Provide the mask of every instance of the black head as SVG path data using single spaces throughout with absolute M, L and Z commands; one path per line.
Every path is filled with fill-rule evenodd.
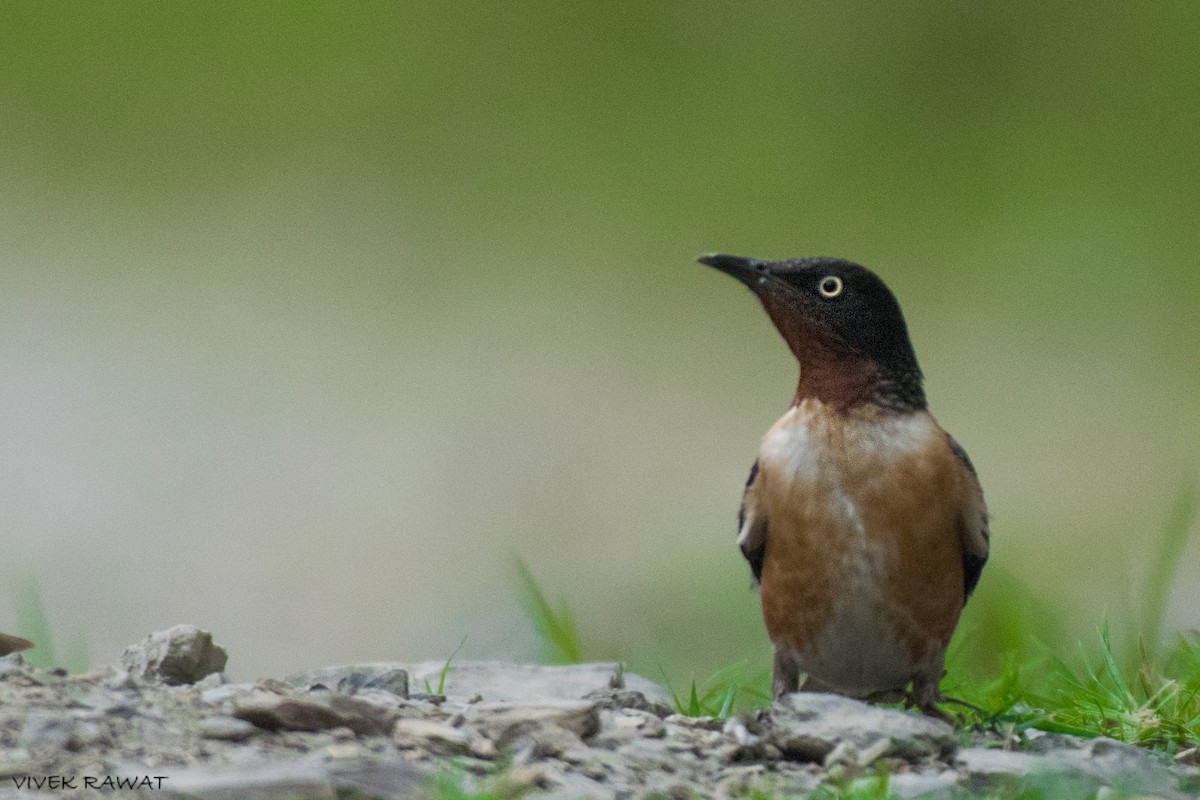
M 736 278 L 754 292 L 801 363 L 801 391 L 808 371 L 812 380 L 824 384 L 812 387 L 815 394 L 835 388 L 845 391 L 848 377 L 857 377 L 862 384 L 873 370 L 869 398 L 886 405 L 923 408 L 925 403 L 921 383 L 921 375 L 899 304 L 886 284 L 869 269 L 842 259 L 824 257 L 777 261 L 768 261 L 725 255 L 707 255 L 698 260 Z

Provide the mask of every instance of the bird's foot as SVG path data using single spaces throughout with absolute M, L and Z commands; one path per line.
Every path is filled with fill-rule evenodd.
M 953 717 L 938 707 L 938 703 L 957 705 L 975 711 L 986 718 L 987 712 L 977 706 L 962 700 L 942 695 L 936 684 L 915 684 L 910 691 L 906 692 L 905 703 L 905 708 L 915 708 L 925 715 L 958 727 L 963 727 L 964 719 Z

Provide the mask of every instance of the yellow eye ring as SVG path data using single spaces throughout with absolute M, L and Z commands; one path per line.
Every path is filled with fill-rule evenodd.
M 843 290 L 843 281 L 837 276 L 830 275 L 821 279 L 818 284 L 818 291 L 824 297 L 830 299 L 839 296 Z

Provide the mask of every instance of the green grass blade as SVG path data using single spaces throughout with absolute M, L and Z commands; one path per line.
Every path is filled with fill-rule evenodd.
M 726 690 L 721 704 L 716 715 L 718 718 L 727 719 L 731 714 L 737 691 L 737 687 L 730 685 Z
M 702 707 L 698 695 L 696 681 L 692 680 L 691 689 L 687 712 L 687 715 L 694 717 L 702 715 Z
M 686 714 L 686 708 L 678 695 L 675 691 L 670 679 L 662 665 L 658 663 L 657 667 L 662 677 L 663 683 L 671 697 L 672 707 L 677 713 Z
M 555 663 L 577 664 L 583 661 L 579 635 L 574 619 L 565 603 L 560 604 L 557 612 L 551 605 L 529 568 L 519 556 L 514 556 L 515 568 L 518 575 L 521 605 L 547 651 L 548 660 Z
M 439 673 L 439 677 L 436 695 L 444 695 L 444 687 L 446 678 L 450 670 L 451 666 L 453 660 L 465 644 L 467 640 L 467 635 L 464 636 L 457 647 L 452 651 Z
M 1133 695 L 1114 654 L 1110 639 L 1109 626 L 1106 619 L 1101 629 L 1101 654 L 1104 660 L 1105 674 L 1120 694 L 1122 700 L 1126 703 L 1133 701 Z M 1097 682 L 1102 684 L 1103 680 L 1097 679 Z

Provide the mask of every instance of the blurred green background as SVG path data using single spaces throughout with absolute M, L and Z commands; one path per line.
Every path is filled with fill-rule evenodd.
M 994 557 L 961 630 L 987 640 L 989 608 L 1044 605 L 1062 620 L 1067 643 L 1135 606 L 1171 499 L 1200 476 L 1200 4 L 982 4 L 929 1 L 904 3 L 5 3 L 0 31 L 0 462 L 5 581 L 35 579 L 58 638 L 86 637 L 94 663 L 106 663 L 148 631 L 186 620 L 214 630 L 241 678 L 352 660 L 444 658 L 466 633 L 462 657 L 536 658 L 540 647 L 517 601 L 511 554 L 521 553 L 550 595 L 571 603 L 591 657 L 622 657 L 649 674 L 698 675 L 747 655 L 768 663 L 755 594 L 734 543 L 734 511 L 760 436 L 787 406 L 796 376 L 791 357 L 748 292 L 692 259 L 713 250 L 766 257 L 839 255 L 873 266 L 894 288 L 907 314 L 934 412 L 973 455 L 993 513 Z M 1200 552 L 1192 536 L 1168 610 L 1168 627 L 1191 628 L 1200 616 Z M 17 633 L 12 593 L 0 592 L 0 628 Z

